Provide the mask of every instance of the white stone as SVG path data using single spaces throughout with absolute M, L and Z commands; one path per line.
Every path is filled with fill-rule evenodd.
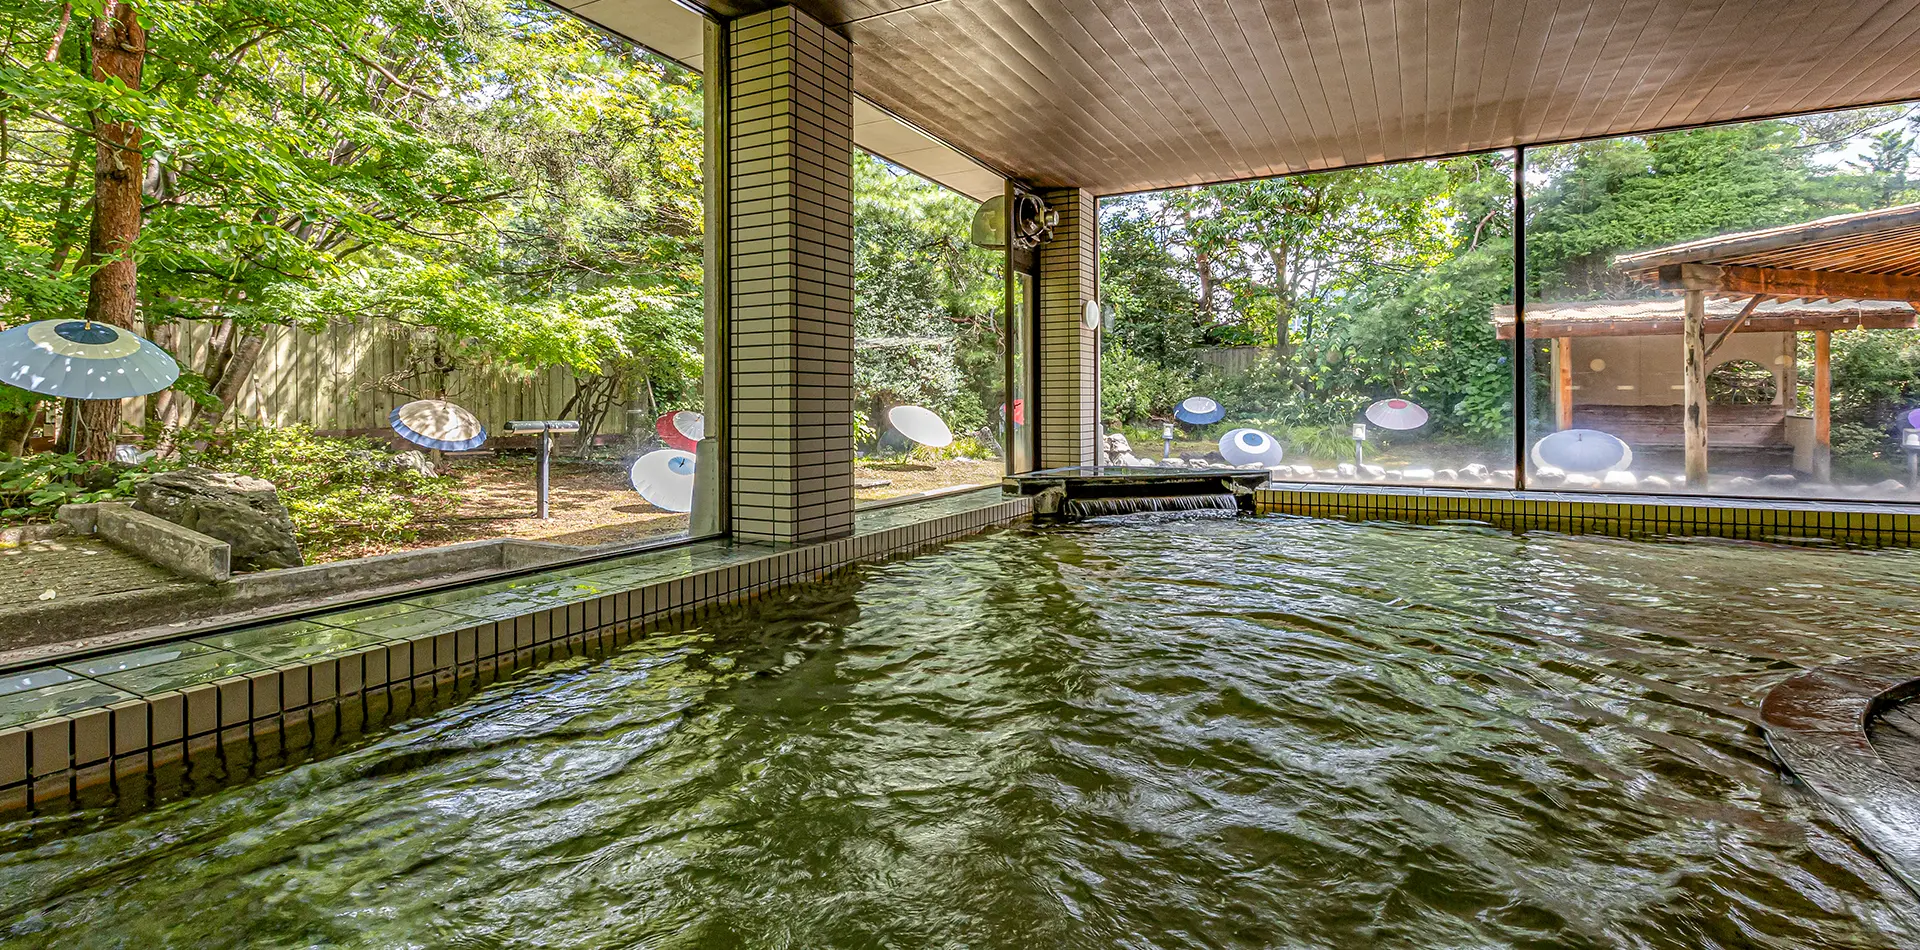
M 1456 470 L 1450 469 L 1439 469 L 1434 472 L 1434 480 L 1441 482 L 1456 482 L 1460 480 L 1460 474 Z
M 1469 463 L 1461 468 L 1460 471 L 1467 475 L 1477 478 L 1486 478 L 1489 474 L 1489 470 L 1487 466 L 1480 463 Z
M 1342 478 L 1352 478 L 1356 476 L 1357 472 L 1355 465 L 1352 463 L 1338 463 L 1335 473 Z
M 1798 481 L 1794 475 L 1781 473 L 1783 474 L 1771 474 L 1763 477 L 1761 481 L 1767 486 L 1773 488 L 1790 488 L 1796 485 Z
M 1646 490 L 1659 491 L 1670 490 L 1673 486 L 1669 480 L 1660 476 L 1649 475 L 1641 479 L 1639 487 Z
M 1291 467 L 1291 472 L 1295 477 L 1306 478 L 1314 476 L 1316 473 L 1315 469 L 1310 465 L 1304 464 L 1296 464 Z
M 1384 480 L 1387 474 L 1386 469 L 1382 466 L 1370 464 L 1360 466 L 1360 471 L 1368 478 L 1375 480 Z
M 1876 494 L 1898 493 L 1907 491 L 1907 486 L 1898 480 L 1888 479 L 1872 485 L 1872 491 Z
M 1563 476 L 1562 485 L 1569 488 L 1591 488 L 1599 486 L 1601 483 L 1599 479 L 1593 476 L 1582 473 L 1571 473 Z
M 1728 481 L 1727 485 L 1728 489 L 1735 491 L 1741 491 L 1750 490 L 1758 486 L 1759 482 L 1751 477 L 1743 476 L 1735 476 Z
M 1529 486 L 1539 488 L 1546 488 L 1559 487 L 1568 477 L 1558 469 L 1545 469 L 1535 473 L 1529 477 Z
M 1637 487 L 1639 480 L 1634 474 L 1628 471 L 1614 471 L 1606 473 L 1602 481 L 1606 487 L 1619 489 L 1630 490 Z

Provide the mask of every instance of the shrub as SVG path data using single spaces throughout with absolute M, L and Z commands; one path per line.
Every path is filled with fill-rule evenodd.
M 412 470 L 379 464 L 389 455 L 384 446 L 370 439 L 323 437 L 304 425 L 280 427 L 243 424 L 235 427 L 179 437 L 180 462 L 265 479 L 275 484 L 309 560 L 343 547 L 370 544 L 389 545 L 413 541 L 425 524 L 452 511 L 451 478 L 429 478 Z
M 140 483 L 160 468 L 154 463 L 135 466 L 121 464 L 82 461 L 70 454 L 38 453 L 24 456 L 0 456 L 0 519 L 19 521 L 50 519 L 60 505 L 98 502 L 132 495 Z

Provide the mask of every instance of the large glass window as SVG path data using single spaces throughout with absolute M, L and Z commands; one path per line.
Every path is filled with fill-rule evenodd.
M 1915 399 L 1920 398 L 1920 336 L 1906 291 L 1900 235 L 1915 225 L 1900 207 L 1920 199 L 1909 179 L 1914 153 L 1915 111 L 1894 106 L 1526 150 L 1526 227 L 1529 486 L 1543 488 L 1893 499 L 1911 499 Z M 1795 226 L 1831 218 L 1815 230 Z
M 1104 335 L 1101 387 L 1109 457 L 1120 464 L 1261 467 L 1283 480 L 1416 483 L 1511 487 L 1514 475 L 1511 344 L 1498 339 L 1490 313 L 1513 297 L 1513 159 L 1509 152 L 1177 190 L 1102 200 L 1101 288 L 1115 325 Z
M 1 353 L 0 414 L 0 520 L 28 539 L 51 535 L 63 503 L 120 502 L 208 531 L 221 519 L 195 516 L 238 487 L 258 515 L 229 539 L 242 574 L 383 555 L 382 579 L 419 583 L 612 551 L 686 533 L 703 405 L 705 114 L 701 77 L 680 64 L 610 37 L 544 2 L 336 4 L 285 12 L 244 3 L 146 2 L 107 28 L 86 23 L 83 6 L 28 0 L 0 11 L 10 51 L 0 113 L 0 326 L 101 359 L 96 365 L 179 379 L 158 391 L 122 399 L 62 399 L 91 394 L 21 347 Z M 89 575 L 0 592 L 4 601 L 69 603 L 101 589 Z M 564 422 L 553 442 L 544 512 L 536 495 L 540 436 L 514 423 Z M 194 622 L 218 615 L 221 597 L 194 589 L 166 620 Z M 16 550 L 15 567 L 94 541 L 71 538 Z M 96 572 L 120 585 L 179 580 L 131 568 Z M 114 331 L 150 337 L 158 352 L 119 353 Z M 125 551 L 101 544 L 96 566 L 133 560 Z
M 856 345 L 855 362 L 856 499 L 871 501 L 998 481 L 1004 473 L 1004 396 L 1005 384 L 1004 253 L 971 244 L 978 202 L 883 160 L 859 152 L 854 166 Z

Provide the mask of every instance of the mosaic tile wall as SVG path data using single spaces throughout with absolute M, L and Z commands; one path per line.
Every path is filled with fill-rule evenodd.
M 853 527 L 853 367 L 852 81 L 849 41 L 791 6 L 735 19 L 728 28 L 732 69 L 729 138 L 729 426 L 732 531 L 747 540 L 808 541 L 845 536 Z
M 144 646 L 0 677 L 0 810 L 63 805 L 92 794 L 139 798 L 190 761 L 218 763 L 201 774 L 240 775 L 248 763 L 279 761 L 436 703 L 507 673 L 561 657 L 615 649 L 644 635 L 647 625 L 736 602 L 854 564 L 898 556 L 1030 516 L 1030 499 L 1004 497 L 996 489 L 862 514 L 857 534 L 836 541 L 779 549 L 764 545 L 705 542 L 232 632 Z
M 1328 489 L 1305 485 L 1271 485 L 1256 492 L 1257 511 L 1354 520 L 1378 520 L 1429 523 L 1471 521 L 1511 530 L 1533 529 L 1630 537 L 1707 536 L 1782 542 L 1826 542 L 1868 547 L 1911 546 L 1920 541 L 1920 513 L 1908 508 L 1867 504 L 1782 502 L 1534 492 L 1365 489 L 1359 488 Z
M 1095 465 L 1098 415 L 1096 332 L 1083 323 L 1085 301 L 1097 299 L 1097 198 L 1080 189 L 1051 189 L 1038 193 L 1060 215 L 1052 240 L 1040 245 L 1037 308 L 1040 468 Z

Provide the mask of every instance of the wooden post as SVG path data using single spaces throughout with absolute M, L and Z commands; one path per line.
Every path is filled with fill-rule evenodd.
M 1813 476 L 1816 480 L 1824 482 L 1831 479 L 1831 442 L 1830 419 L 1831 387 L 1831 330 L 1821 329 L 1815 331 L 1813 412 L 1814 422 Z
M 1563 431 L 1573 428 L 1572 354 L 1570 337 L 1557 337 L 1555 341 L 1557 374 L 1555 405 L 1556 409 L 1558 430 Z
M 1683 352 L 1685 474 L 1688 491 L 1706 491 L 1708 471 L 1708 431 L 1705 359 L 1706 350 L 1705 329 L 1705 291 L 1688 289 L 1685 293 Z

